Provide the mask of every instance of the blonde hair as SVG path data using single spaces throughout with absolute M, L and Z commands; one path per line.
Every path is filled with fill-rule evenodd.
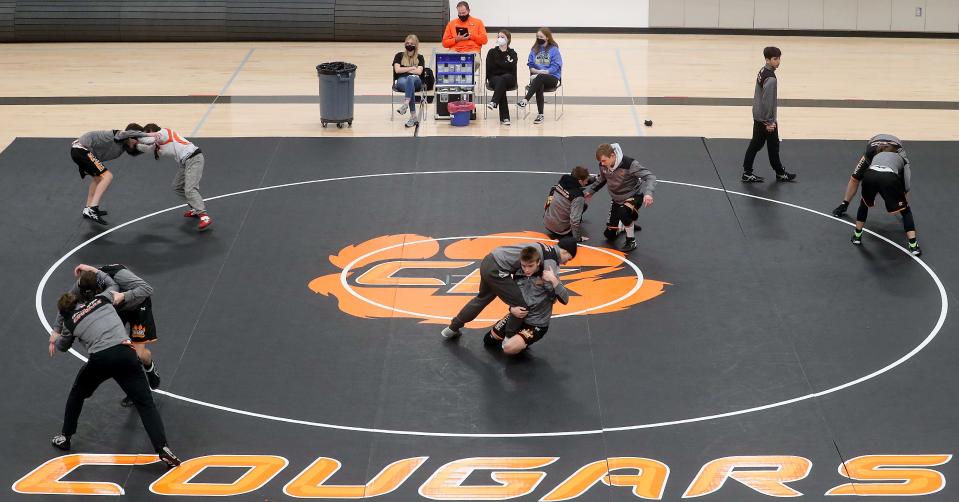
M 418 66 L 419 54 L 419 40 L 416 34 L 408 34 L 404 41 L 404 47 L 403 56 L 400 64 L 407 67 L 414 66 Z M 405 50 L 405 44 L 412 41 L 415 47 L 411 56 L 408 51 Z

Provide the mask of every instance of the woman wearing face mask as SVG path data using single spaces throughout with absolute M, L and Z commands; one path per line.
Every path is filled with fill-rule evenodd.
M 404 126 L 409 127 L 417 126 L 418 122 L 416 114 L 415 93 L 422 88 L 423 84 L 420 77 L 425 67 L 425 59 L 418 53 L 419 40 L 415 34 L 411 34 L 406 37 L 404 51 L 399 52 L 394 56 L 393 65 L 394 90 L 405 93 L 405 99 L 402 105 L 395 111 L 402 115 L 409 111 L 410 117 Z
M 487 107 L 491 110 L 499 107 L 499 117 L 502 125 L 510 125 L 510 118 L 507 91 L 517 86 L 517 65 L 518 55 L 509 45 L 511 41 L 511 33 L 505 29 L 498 32 L 496 40 L 496 47 L 488 52 L 486 62 L 486 74 L 488 86 L 493 90 L 493 95 Z
M 524 107 L 528 104 L 528 100 L 535 94 L 538 112 L 533 124 L 541 124 L 544 120 L 544 88 L 552 89 L 557 87 L 561 79 L 562 63 L 561 54 L 550 30 L 544 27 L 537 31 L 535 41 L 528 58 L 528 65 L 531 75 L 531 80 L 524 99 L 520 100 L 519 106 Z

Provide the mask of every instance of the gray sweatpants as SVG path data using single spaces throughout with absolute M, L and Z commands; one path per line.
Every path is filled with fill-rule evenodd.
M 451 321 L 450 328 L 458 331 L 466 324 L 475 319 L 497 296 L 510 307 L 515 306 L 527 307 L 521 291 L 511 275 L 511 271 L 501 271 L 490 254 L 482 260 L 480 267 L 480 285 L 478 295 L 469 301 Z M 510 321 L 505 329 L 509 332 L 515 332 L 523 321 L 510 316 Z
M 202 196 L 199 191 L 199 184 L 202 177 L 204 164 L 204 157 L 201 152 L 185 161 L 184 165 L 180 166 L 173 183 L 173 189 L 179 196 L 183 197 L 190 206 L 195 210 L 199 212 L 205 212 L 205 205 Z

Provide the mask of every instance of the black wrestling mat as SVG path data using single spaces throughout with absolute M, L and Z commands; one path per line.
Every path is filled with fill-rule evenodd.
M 835 495 L 914 496 L 945 501 L 959 498 L 950 480 L 959 476 L 951 455 L 959 449 L 955 324 L 948 312 L 959 275 L 954 201 L 959 143 L 906 143 L 913 165 L 912 205 L 924 254 L 920 261 L 907 254 L 900 222 L 877 207 L 871 211 L 862 248 L 850 245 L 850 220 L 830 217 L 866 141 L 786 141 L 781 155 L 798 182 L 744 185 L 738 181 L 745 141 L 692 138 L 238 138 L 199 140 L 207 161 L 201 188 L 215 223 L 210 231 L 199 234 L 170 187 L 176 166 L 144 156 L 111 162 L 115 178 L 101 205 L 111 226 L 103 228 L 80 218 L 87 184 L 79 182 L 66 139 L 18 139 L 0 155 L 4 281 L 0 328 L 3 337 L 0 466 L 3 500 L 64 500 L 56 495 L 121 495 L 128 500 L 195 500 L 194 496 L 231 496 L 238 500 L 347 499 L 369 497 L 387 501 L 449 500 L 614 501 L 699 498 L 718 501 L 825 500 Z M 506 309 L 496 301 L 455 341 L 438 335 L 446 321 L 476 292 L 475 269 L 492 246 L 543 239 L 543 204 L 549 187 L 577 164 L 598 172 L 594 152 L 600 142 L 617 142 L 660 178 L 654 205 L 640 212 L 639 248 L 625 255 L 602 238 L 610 197 L 605 190 L 594 197 L 584 219 L 590 241 L 560 275 L 573 294 L 569 305 L 556 307 L 548 335 L 524 354 L 511 358 L 484 348 L 481 335 Z M 123 392 L 108 381 L 86 402 L 71 452 L 56 451 L 48 442 L 61 426 L 65 398 L 82 361 L 74 354 L 47 355 L 47 333 L 59 294 L 70 287 L 74 265 L 123 262 L 152 285 L 159 341 L 151 346 L 163 382 L 156 395 L 171 445 L 185 464 L 168 472 L 155 457 L 135 411 L 118 406 Z M 756 173 L 773 178 L 761 152 Z

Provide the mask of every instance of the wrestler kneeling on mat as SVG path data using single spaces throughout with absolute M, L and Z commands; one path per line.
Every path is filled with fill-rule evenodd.
M 547 332 L 554 302 L 558 300 L 565 305 L 569 299 L 569 293 L 557 276 L 559 271 L 553 260 L 545 264 L 535 246 L 528 246 L 522 249 L 520 257 L 521 273 L 513 276 L 528 307 L 524 313 L 521 308 L 513 307 L 505 317 L 496 323 L 484 337 L 484 344 L 488 347 L 501 347 L 504 353 L 511 355 L 518 354 L 543 337 Z M 519 328 L 511 333 L 506 327 L 519 324 Z

